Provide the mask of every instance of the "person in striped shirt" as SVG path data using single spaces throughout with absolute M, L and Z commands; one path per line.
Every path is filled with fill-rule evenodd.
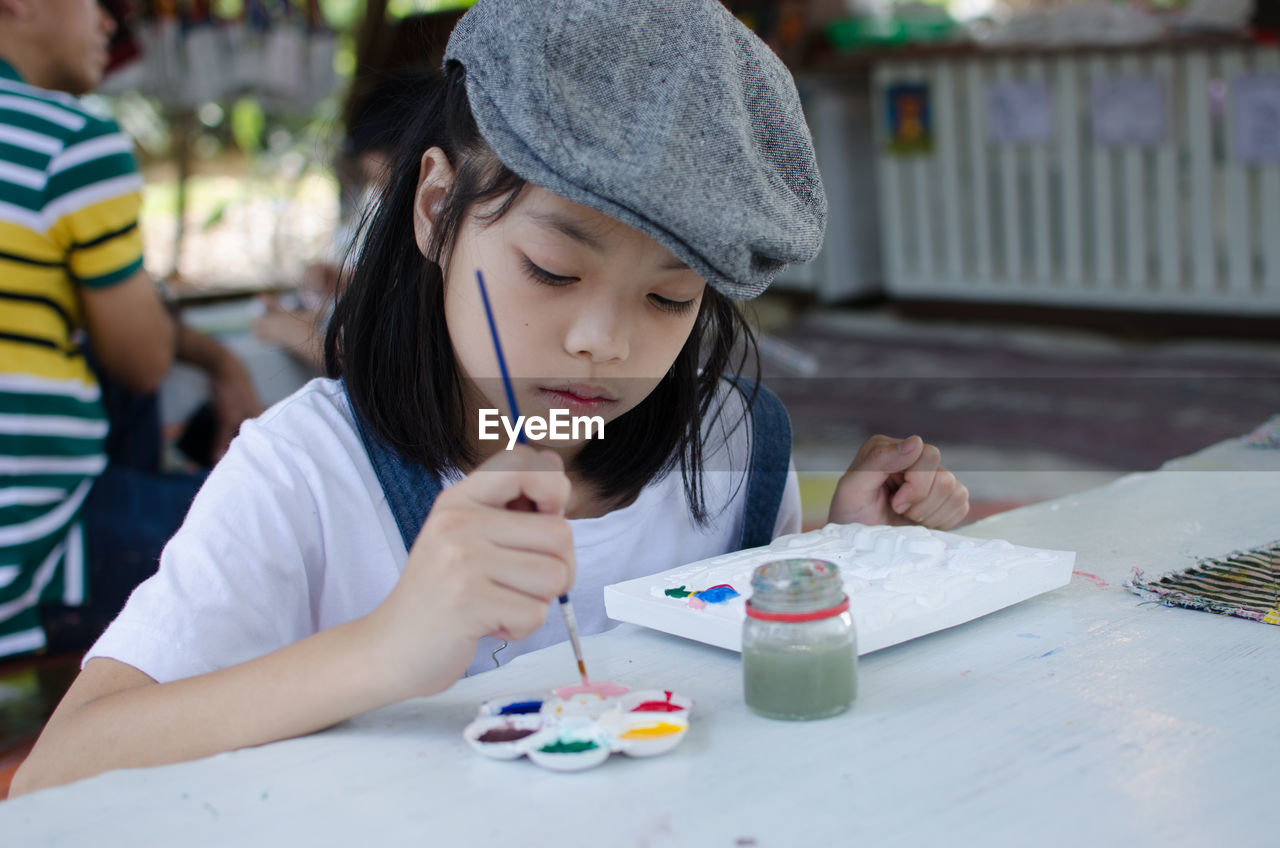
M 244 366 L 219 344 L 174 322 L 143 265 L 138 219 L 142 184 L 131 142 L 110 119 L 93 113 L 75 97 L 93 89 L 102 77 L 115 24 L 95 0 L 0 0 L 0 657 L 43 649 L 84 649 L 116 613 L 134 586 L 154 571 L 162 545 L 181 522 L 204 474 L 159 474 L 154 394 L 176 357 L 208 372 L 226 441 L 240 422 L 262 410 Z M 153 442 L 141 467 L 115 455 L 110 445 L 138 442 Z M 140 415 L 143 426 L 134 433 L 115 413 L 123 408 Z

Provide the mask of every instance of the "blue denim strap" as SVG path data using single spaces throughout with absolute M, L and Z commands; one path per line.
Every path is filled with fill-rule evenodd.
M 751 460 L 748 472 L 746 500 L 742 530 L 738 548 L 745 549 L 766 545 L 771 542 L 789 470 L 792 438 L 789 416 L 782 402 L 769 389 L 746 378 L 730 378 L 748 399 L 755 388 L 756 392 L 751 408 L 752 430 Z
M 748 379 L 739 377 L 731 379 L 747 398 L 755 388 L 756 394 L 751 408 L 752 424 L 752 448 L 742 531 L 739 541 L 739 550 L 771 543 L 788 471 L 791 447 L 791 426 L 785 407 L 772 392 Z M 373 435 L 352 406 L 352 410 L 358 431 L 372 464 L 407 550 L 411 547 L 435 500 L 443 487 L 439 478 L 416 463 L 407 459 Z
M 443 486 L 438 477 L 415 462 L 406 458 L 376 437 L 364 423 L 352 404 L 353 415 L 360 436 L 402 537 L 406 550 L 410 549 Z

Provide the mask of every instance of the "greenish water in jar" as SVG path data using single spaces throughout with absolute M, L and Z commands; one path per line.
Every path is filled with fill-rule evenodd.
M 856 649 L 851 641 L 846 643 L 756 645 L 743 652 L 744 697 L 748 707 L 758 714 L 772 718 L 798 720 L 818 719 L 836 715 L 848 709 L 856 695 Z

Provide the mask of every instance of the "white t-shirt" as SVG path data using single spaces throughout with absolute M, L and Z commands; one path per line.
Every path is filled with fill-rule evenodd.
M 244 426 L 195 499 L 183 526 L 164 549 L 158 573 L 134 590 L 123 610 L 84 657 L 113 657 L 164 683 L 241 663 L 371 612 L 393 590 L 408 554 L 356 428 L 348 401 L 338 381 L 318 378 Z M 692 522 L 678 471 L 648 484 L 632 504 L 601 517 L 571 520 L 578 569 L 571 595 L 581 634 L 597 633 L 616 625 L 604 615 L 603 586 L 734 550 L 741 531 L 750 438 L 748 422 L 706 445 L 705 501 L 712 519 L 704 528 Z M 528 638 L 499 650 L 498 662 L 567 639 L 561 615 L 551 608 L 543 626 Z M 773 535 L 800 530 L 799 490 L 794 468 L 790 472 Z M 492 652 L 503 643 L 487 638 L 479 646 L 468 674 L 496 667 Z M 733 392 L 715 429 L 741 421 L 740 396 Z

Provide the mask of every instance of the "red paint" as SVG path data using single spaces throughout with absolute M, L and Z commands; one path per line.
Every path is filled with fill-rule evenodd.
M 808 612 L 795 613 L 766 611 L 753 606 L 749 600 L 746 603 L 746 615 L 751 618 L 767 621 L 794 623 L 801 623 L 835 617 L 847 611 L 851 605 L 847 595 L 842 602 L 836 606 Z
M 1073 571 L 1072 574 L 1086 579 L 1092 582 L 1099 588 L 1105 588 L 1110 585 L 1103 579 L 1093 574 L 1080 571 Z
M 665 690 L 666 701 L 649 701 L 643 702 L 633 708 L 631 712 L 674 712 L 681 711 L 685 708 L 670 702 L 674 692 Z

